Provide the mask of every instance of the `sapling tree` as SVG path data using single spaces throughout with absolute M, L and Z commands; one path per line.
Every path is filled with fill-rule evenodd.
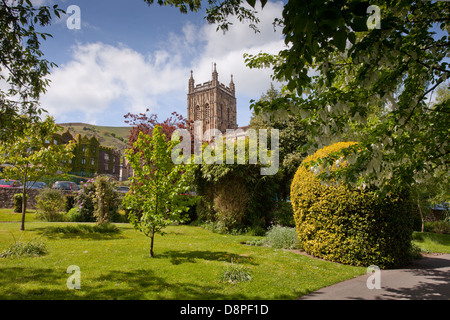
M 25 217 L 27 201 L 27 192 L 35 182 L 46 176 L 52 176 L 69 171 L 69 162 L 73 155 L 72 151 L 74 146 L 72 142 L 65 144 L 52 144 L 51 142 L 54 134 L 62 128 L 56 125 L 53 117 L 47 117 L 45 120 L 37 122 L 28 122 L 24 129 L 24 136 L 20 136 L 15 139 L 0 143 L 0 163 L 8 164 L 4 171 L 4 177 L 8 179 L 18 179 L 23 183 L 22 190 L 22 215 L 21 230 L 25 230 Z
M 185 213 L 196 200 L 196 198 L 185 194 L 188 190 L 192 181 L 193 171 L 192 165 L 176 165 L 172 160 L 171 156 L 172 150 L 176 143 L 175 141 L 166 141 L 166 136 L 162 132 L 162 127 L 158 125 L 153 128 L 152 137 L 141 132 L 131 148 L 126 151 L 126 156 L 134 172 L 131 182 L 130 192 L 125 195 L 124 202 L 131 224 L 138 230 L 142 232 L 151 239 L 149 256 L 154 257 L 153 249 L 155 234 L 164 235 L 164 228 L 172 223 L 185 221 L 187 217 Z

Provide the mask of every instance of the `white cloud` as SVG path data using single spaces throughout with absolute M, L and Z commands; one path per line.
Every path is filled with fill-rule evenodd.
M 159 99 L 173 91 L 183 87 L 185 78 L 188 71 L 182 67 L 176 57 L 170 56 L 167 52 L 158 51 L 151 55 L 145 56 L 125 46 L 117 47 L 101 43 L 92 43 L 84 45 L 80 44 L 73 48 L 71 61 L 52 72 L 50 79 L 52 81 L 48 91 L 41 99 L 42 107 L 58 118 L 75 111 L 80 112 L 86 116 L 81 121 L 107 115 L 114 103 L 120 100 L 124 114 L 128 112 L 141 113 L 148 107 L 156 107 Z
M 261 22 L 258 26 L 261 32 L 256 34 L 248 25 L 235 21 L 226 34 L 216 30 L 217 25 L 206 25 L 198 26 L 191 23 L 184 24 L 179 33 L 169 33 L 166 42 L 160 45 L 159 50 L 146 54 L 138 52 L 124 45 L 112 45 L 99 42 L 93 43 L 79 43 L 73 47 L 70 61 L 54 70 L 50 77 L 52 81 L 47 93 L 41 99 L 42 107 L 57 118 L 57 121 L 85 121 L 106 123 L 109 115 L 144 112 L 147 107 L 160 115 L 160 119 L 165 119 L 173 110 L 185 115 L 187 86 L 190 68 L 194 71 L 194 77 L 197 83 L 211 80 L 211 63 L 216 62 L 220 81 L 228 86 L 231 74 L 233 74 L 238 100 L 238 121 L 244 126 L 249 119 L 248 100 L 258 98 L 269 88 L 271 70 L 251 70 L 245 66 L 243 53 L 255 54 L 261 52 L 276 53 L 285 47 L 280 28 L 275 33 L 272 25 L 273 19 L 281 16 L 283 3 L 268 2 L 258 15 Z M 73 119 L 73 114 L 77 114 L 77 120 Z

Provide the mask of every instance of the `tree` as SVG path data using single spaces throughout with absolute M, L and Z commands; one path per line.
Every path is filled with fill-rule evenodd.
M 389 189 L 417 183 L 442 171 L 448 171 L 450 151 L 448 143 L 450 118 L 449 101 L 430 106 L 427 100 L 433 91 L 448 78 L 450 71 L 446 58 L 450 52 L 448 37 L 450 14 L 450 6 L 446 2 L 408 1 L 370 1 L 379 9 L 381 25 L 370 29 L 371 9 L 366 1 L 327 1 L 290 1 L 285 5 L 281 22 L 288 48 L 277 55 L 246 56 L 249 67 L 261 67 L 265 64 L 271 64 L 275 79 L 286 80 L 285 96 L 271 103 L 253 105 L 255 112 L 270 112 L 283 110 L 297 114 L 309 123 L 310 140 L 310 152 L 331 142 L 331 137 L 342 138 L 351 130 L 363 131 L 358 146 L 353 149 L 353 165 L 336 173 L 335 177 L 340 177 L 346 182 L 362 186 L 375 185 L 385 192 Z M 322 165 L 331 164 L 350 150 L 343 151 L 324 159 Z M 380 117 L 371 118 L 374 108 L 380 108 Z M 432 28 L 437 26 L 444 36 L 435 34 Z M 441 182 L 448 183 L 448 179 Z
M 250 127 L 254 129 L 279 129 L 279 140 L 280 144 L 279 151 L 279 157 L 280 169 L 276 176 L 279 184 L 278 199 L 286 200 L 289 195 L 291 182 L 296 171 L 301 162 L 306 155 L 303 148 L 307 143 L 306 124 L 293 115 L 275 119 L 266 118 L 263 114 L 257 114 L 253 113 L 250 122 Z M 269 102 L 282 97 L 282 93 L 271 84 L 270 88 L 261 97 L 259 102 Z
M 376 185 L 383 193 L 393 188 L 416 183 L 438 172 L 447 172 L 450 161 L 450 148 L 448 144 L 450 114 L 448 101 L 432 105 L 428 101 L 429 95 L 440 85 L 446 82 L 450 74 L 449 64 L 446 59 L 450 53 L 450 44 L 448 36 L 450 28 L 450 4 L 443 1 L 424 1 L 392 0 L 388 1 L 334 0 L 288 0 L 285 5 L 282 16 L 273 22 L 282 29 L 287 48 L 275 55 L 263 53 L 246 56 L 247 67 L 260 68 L 269 66 L 273 71 L 273 79 L 286 83 L 282 97 L 271 102 L 259 102 L 252 105 L 254 112 L 273 115 L 279 113 L 292 113 L 308 123 L 309 143 L 306 149 L 311 153 L 325 145 L 345 137 L 349 130 L 358 130 L 364 132 L 358 145 L 321 159 L 321 165 L 334 163 L 340 157 L 353 152 L 352 165 L 333 172 L 333 177 L 347 183 L 361 186 Z M 233 0 L 215 1 L 209 0 L 206 19 L 210 22 L 216 22 L 223 26 L 228 16 L 235 15 L 240 19 L 245 2 L 254 8 L 257 0 Z M 159 4 L 174 5 L 184 10 L 197 11 L 201 1 L 158 1 Z M 383 111 L 379 118 L 370 119 L 374 107 Z M 256 12 L 250 9 L 250 24 L 257 21 Z M 264 8 L 265 0 L 260 3 Z
M 73 143 L 55 145 L 51 143 L 54 134 L 62 128 L 56 125 L 53 118 L 48 117 L 40 122 L 28 122 L 24 130 L 24 136 L 16 137 L 14 141 L 4 142 L 0 144 L 0 163 L 5 163 L 10 165 L 5 168 L 4 172 L 4 176 L 9 179 L 18 179 L 23 183 L 22 190 L 23 196 L 22 213 L 21 230 L 25 230 L 25 217 L 27 201 L 27 193 L 34 183 L 45 176 L 49 176 L 56 175 L 69 170 L 69 162 L 72 157 Z
M 49 25 L 53 14 L 58 17 L 63 11 L 56 4 L 51 8 L 47 6 L 42 6 L 38 8 L 33 7 L 31 1 L 17 0 L 8 1 L 4 0 L 0 2 L 0 129 L 0 141 L 5 141 L 17 137 L 28 121 L 37 121 L 42 112 L 39 108 L 39 96 L 44 93 L 50 81 L 44 78 L 49 74 L 50 68 L 56 65 L 43 58 L 43 54 L 40 48 L 40 39 L 44 40 L 52 35 L 36 31 L 36 27 Z M 20 114 L 27 114 L 27 118 L 21 117 Z
M 166 135 L 162 133 L 162 127 L 158 125 L 153 128 L 152 136 L 140 132 L 138 138 L 133 144 L 133 149 L 127 149 L 126 156 L 135 173 L 131 180 L 130 192 L 126 194 L 124 201 L 125 206 L 129 213 L 130 221 L 135 228 L 151 238 L 150 257 L 154 256 L 153 247 L 155 234 L 164 234 L 163 229 L 171 223 L 184 221 L 187 215 L 183 215 L 196 200 L 196 198 L 184 194 L 189 190 L 192 179 L 193 169 L 192 165 L 175 165 L 171 157 L 172 149 L 177 144 L 173 141 L 166 141 Z
M 125 123 L 126 123 L 132 126 L 129 137 L 129 146 L 132 147 L 135 141 L 138 139 L 140 132 L 151 136 L 153 131 L 156 126 L 161 126 L 162 133 L 165 134 L 167 140 L 170 140 L 173 132 L 177 129 L 188 129 L 188 120 L 181 115 L 176 112 L 172 112 L 171 116 L 162 122 L 159 121 L 157 114 L 152 114 L 148 115 L 144 113 L 134 114 L 128 112 L 125 116 Z M 149 112 L 148 108 L 145 112 Z

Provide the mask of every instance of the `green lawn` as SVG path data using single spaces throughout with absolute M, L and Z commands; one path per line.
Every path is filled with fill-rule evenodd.
M 16 240 L 26 241 L 38 238 L 46 244 L 49 253 L 40 257 L 30 257 L 0 258 L 0 299 L 195 299 L 294 299 L 323 287 L 364 274 L 367 269 L 329 262 L 288 251 L 273 248 L 243 245 L 242 242 L 262 238 L 243 235 L 237 236 L 218 234 L 195 226 L 172 226 L 167 229 L 168 234 L 164 236 L 157 235 L 155 241 L 155 258 L 148 258 L 150 240 L 127 224 L 115 224 L 119 232 L 112 233 L 92 232 L 95 224 L 55 223 L 35 221 L 34 211 L 27 212 L 26 232 L 19 231 L 21 214 L 14 214 L 11 209 L 0 209 L 0 252 L 6 249 Z M 414 232 L 414 241 L 423 251 L 450 253 L 450 235 Z M 249 269 L 253 280 L 235 284 L 220 282 L 221 274 L 232 261 Z M 66 285 L 69 275 L 65 272 L 70 265 L 78 265 L 81 271 L 81 290 L 69 290 Z
M 413 237 L 413 243 L 417 244 L 421 249 L 421 250 L 425 252 L 446 253 L 450 253 L 450 234 L 441 234 L 425 232 L 423 233 L 418 232 L 414 232 Z
M 243 245 L 241 242 L 258 238 L 249 236 L 237 236 L 217 234 L 201 228 L 192 226 L 172 226 L 167 229 L 168 235 L 155 237 L 155 258 L 148 258 L 149 239 L 135 230 L 128 224 L 117 224 L 120 233 L 76 232 L 68 228 L 77 224 L 61 223 L 27 222 L 25 232 L 20 232 L 18 223 L 0 223 L 0 252 L 6 249 L 15 239 L 30 240 L 38 237 L 45 242 L 48 252 L 45 256 L 35 257 L 0 258 L 0 299 L 293 299 L 321 288 L 365 273 L 366 268 L 347 266 L 311 258 L 304 255 L 272 248 Z M 253 280 L 235 284 L 220 282 L 220 278 L 224 269 L 232 263 L 242 264 L 249 269 Z M 69 275 L 65 272 L 70 265 L 78 265 L 81 272 L 81 290 L 69 290 L 66 285 Z
M 4 221 L 12 222 L 16 222 L 21 221 L 22 215 L 21 213 L 16 213 L 11 209 L 0 209 L 0 222 L 6 222 Z M 36 220 L 35 215 L 36 210 L 27 210 L 25 215 L 26 221 L 34 221 Z

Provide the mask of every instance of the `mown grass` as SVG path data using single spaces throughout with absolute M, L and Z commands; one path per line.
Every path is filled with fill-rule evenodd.
M 420 247 L 422 251 L 426 252 L 443 253 L 450 253 L 450 234 L 441 234 L 425 232 L 422 233 L 418 232 L 413 232 L 413 242 Z
M 155 239 L 155 257 L 149 258 L 149 239 L 135 230 L 128 224 L 116 224 L 111 232 L 94 231 L 94 224 L 30 222 L 26 224 L 26 232 L 20 232 L 18 223 L 0 223 L 0 252 L 8 248 L 15 237 L 27 242 L 38 237 L 45 243 L 47 254 L 37 257 L 0 258 L 0 299 L 273 299 L 294 299 L 318 289 L 366 273 L 365 268 L 341 265 L 278 249 L 245 245 L 240 242 L 258 239 L 257 237 L 216 234 L 199 227 L 189 226 L 172 226 L 167 228 L 168 233 Z M 251 280 L 234 283 L 223 281 L 223 271 L 232 264 L 245 267 L 251 276 Z M 67 289 L 67 268 L 72 265 L 79 266 L 81 273 L 81 290 L 71 290 Z
M 22 213 L 15 213 L 13 209 L 0 209 L 0 222 L 16 222 L 21 221 L 22 217 Z M 34 210 L 27 210 L 26 213 L 25 217 L 25 221 L 37 221 L 36 215 L 36 211 Z

